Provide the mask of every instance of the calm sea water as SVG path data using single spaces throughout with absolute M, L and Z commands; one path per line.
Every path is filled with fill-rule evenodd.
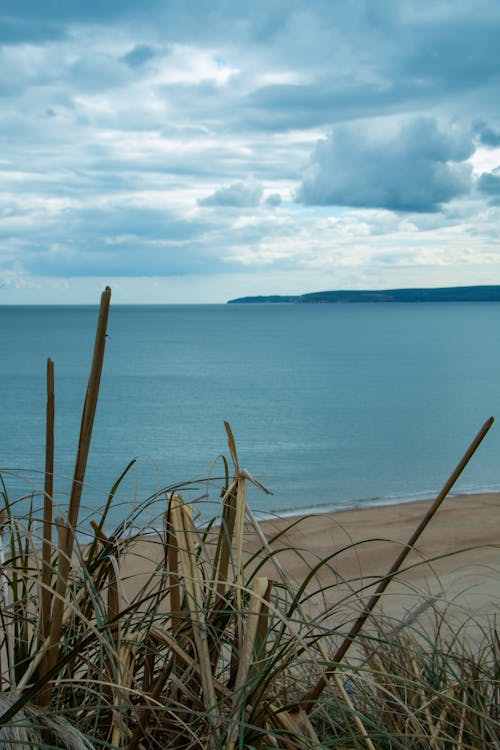
M 139 461 L 122 486 L 112 520 L 119 521 L 123 501 L 138 501 L 167 484 L 221 474 L 221 464 L 209 467 L 220 452 L 228 455 L 223 419 L 231 422 L 242 465 L 275 493 L 271 497 L 252 489 L 249 500 L 255 510 L 280 513 L 430 496 L 439 489 L 486 417 L 500 414 L 500 304 L 491 303 L 442 304 L 244 305 L 112 307 L 105 363 L 84 499 L 88 506 L 102 505 L 112 484 L 132 457 Z M 11 496 L 42 486 L 44 447 L 45 376 L 47 356 L 54 358 L 56 371 L 56 491 L 61 499 L 69 490 L 98 309 L 93 307 L 4 307 L 0 308 L 2 355 L 0 370 L 1 397 L 0 462 Z M 462 491 L 500 489 L 500 429 L 495 425 L 457 487 Z M 191 494 L 201 493 L 204 485 L 197 483 Z

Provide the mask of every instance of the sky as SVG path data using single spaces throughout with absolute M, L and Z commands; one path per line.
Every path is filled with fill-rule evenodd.
M 0 304 L 97 303 L 102 289 L 109 283 L 116 303 L 217 303 L 252 294 L 293 294 L 330 289 L 372 289 L 500 283 L 500 3 L 496 0 L 257 0 L 105 0 L 2 0 L 0 7 Z

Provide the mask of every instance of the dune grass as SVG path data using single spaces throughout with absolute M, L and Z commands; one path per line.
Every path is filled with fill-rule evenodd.
M 472 648 L 441 614 L 432 633 L 418 627 L 405 615 L 397 627 L 387 626 L 373 614 L 380 597 L 401 569 L 405 556 L 488 431 L 492 420 L 485 424 L 388 573 L 373 586 L 373 596 L 364 604 L 365 583 L 349 581 L 349 604 L 359 605 L 354 620 L 345 618 L 344 610 L 316 580 L 319 568 L 333 566 L 333 560 L 321 560 L 305 581 L 295 586 L 281 566 L 276 551 L 282 532 L 268 540 L 247 505 L 246 494 L 251 475 L 240 467 L 231 428 L 226 424 L 231 465 L 223 458 L 223 479 L 214 481 L 220 489 L 220 509 L 209 522 L 197 522 L 197 505 L 183 501 L 183 486 L 168 487 L 143 501 L 112 533 L 106 532 L 109 508 L 127 469 L 111 490 L 107 504 L 87 530 L 79 521 L 81 497 L 103 363 L 110 289 L 103 292 L 71 494 L 66 512 L 53 518 L 53 473 L 54 375 L 50 360 L 48 370 L 45 486 L 39 510 L 35 498 L 28 514 L 18 515 L 3 482 L 0 606 L 0 745 L 6 748 L 116 748 L 146 750 L 153 748 L 290 748 L 409 748 L 434 750 L 499 747 L 499 641 L 494 627 L 485 631 L 482 646 Z M 158 509 L 155 529 L 136 530 L 142 511 L 153 506 Z M 259 541 L 255 554 L 247 553 L 245 541 L 250 531 Z M 313 597 L 325 599 L 323 611 L 315 615 L 309 605 Z

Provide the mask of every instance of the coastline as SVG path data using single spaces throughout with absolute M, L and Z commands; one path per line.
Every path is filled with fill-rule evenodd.
M 365 542 L 377 539 L 397 545 L 405 544 L 413 531 L 434 500 L 433 498 L 409 501 L 368 505 L 317 513 L 298 513 L 288 516 L 278 516 L 258 521 L 268 538 L 284 532 L 291 523 L 295 526 L 282 538 L 319 557 L 326 557 L 332 550 L 332 543 L 342 543 L 342 536 L 345 544 Z M 426 559 L 453 553 L 462 549 L 477 548 L 497 544 L 500 564 L 500 492 L 479 493 L 459 493 L 447 497 L 417 543 L 416 552 Z M 371 565 L 377 558 L 382 564 L 384 555 L 373 556 L 371 551 Z M 372 570 L 373 574 L 379 574 L 379 570 Z M 329 536 L 335 533 L 335 539 Z
M 335 515 L 346 512 L 355 511 L 364 511 L 377 508 L 407 505 L 413 505 L 420 502 L 432 502 L 437 495 L 427 491 L 404 495 L 399 494 L 386 496 L 364 497 L 337 502 L 323 502 L 301 508 L 288 507 L 280 508 L 274 511 L 256 510 L 252 508 L 254 516 L 261 523 L 278 520 L 293 519 L 315 515 Z M 455 489 L 448 494 L 445 502 L 449 502 L 459 498 L 500 495 L 500 486 L 492 485 L 487 487 Z
M 404 563 L 403 570 L 389 586 L 376 610 L 397 625 L 402 618 L 413 617 L 411 613 L 429 605 L 419 616 L 419 623 L 429 626 L 439 612 L 446 612 L 446 620 L 455 632 L 479 643 L 491 627 L 500 610 L 500 492 L 460 494 L 446 498 Z M 329 564 L 321 566 L 310 587 L 311 591 L 320 586 L 328 589 L 328 603 L 347 600 L 357 608 L 374 592 L 373 582 L 384 576 L 432 503 L 433 499 L 389 505 L 374 506 L 265 522 L 261 524 L 267 538 L 283 533 L 273 548 L 284 548 L 277 557 L 289 576 L 297 585 L 304 580 L 309 570 L 323 560 L 330 558 Z M 315 602 L 314 597 L 311 601 L 313 611 L 319 612 L 324 605 L 320 596 Z M 247 551 L 251 551 L 255 541 L 250 531 Z M 348 596 L 353 589 L 362 593 L 353 597 Z
M 500 600 L 500 492 L 455 495 L 446 499 L 407 558 L 402 570 L 390 585 L 375 611 L 397 623 L 424 605 L 424 611 L 418 618 L 422 624 L 436 618 L 436 611 L 446 612 L 447 623 L 461 634 L 479 642 L 498 615 Z M 258 524 L 275 552 L 274 556 L 294 588 L 298 589 L 314 568 L 318 567 L 305 592 L 311 592 L 308 604 L 312 616 L 318 616 L 338 603 L 357 610 L 373 592 L 373 584 L 387 573 L 399 552 L 406 543 L 433 501 L 432 499 L 264 520 Z M 162 548 L 160 534 L 140 539 L 122 564 L 131 586 L 135 587 L 161 558 Z M 262 545 L 251 523 L 245 526 L 244 553 L 247 561 Z M 277 580 L 277 567 L 267 562 L 258 573 Z

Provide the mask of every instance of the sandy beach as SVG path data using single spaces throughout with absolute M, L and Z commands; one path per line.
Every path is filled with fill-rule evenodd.
M 440 611 L 447 610 L 447 621 L 455 628 L 463 627 L 477 638 L 481 635 L 479 631 L 490 626 L 499 611 L 500 599 L 500 493 L 451 496 L 446 499 L 405 561 L 402 573 L 391 583 L 378 606 L 378 611 L 397 621 L 412 614 L 426 601 L 435 600 Z M 386 573 L 432 503 L 428 500 L 387 506 L 373 507 L 266 522 L 262 525 L 267 537 L 271 538 L 294 522 L 294 526 L 284 533 L 272 547 L 289 547 L 277 556 L 290 578 L 300 585 L 312 566 L 330 557 L 329 564 L 321 567 L 309 588 L 330 585 L 329 601 L 343 599 L 350 588 L 357 590 L 366 587 L 365 591 L 352 601 L 366 600 L 373 592 L 372 582 Z M 256 543 L 251 532 L 248 541 L 248 550 Z M 314 607 L 322 607 L 319 599 Z M 426 619 L 423 612 L 419 619 Z
M 500 493 L 451 496 L 446 499 L 405 561 L 404 569 L 390 585 L 375 610 L 396 624 L 407 618 L 428 626 L 436 611 L 446 612 L 446 619 L 453 630 L 457 629 L 478 641 L 491 626 L 499 610 L 500 596 Z M 298 588 L 315 565 L 320 567 L 307 586 L 310 593 L 326 587 L 326 592 L 307 601 L 312 615 L 321 617 L 326 608 L 343 601 L 342 608 L 356 611 L 373 592 L 373 582 L 386 573 L 431 504 L 431 500 L 264 521 L 260 525 L 276 554 L 276 558 L 293 585 Z M 125 562 L 126 573 L 136 582 L 159 560 L 161 545 L 145 540 Z M 245 555 L 249 557 L 262 545 L 251 525 L 246 526 Z M 279 577 L 275 567 L 267 562 L 261 572 L 274 580 Z M 334 609 L 334 616 L 339 616 L 339 609 Z

